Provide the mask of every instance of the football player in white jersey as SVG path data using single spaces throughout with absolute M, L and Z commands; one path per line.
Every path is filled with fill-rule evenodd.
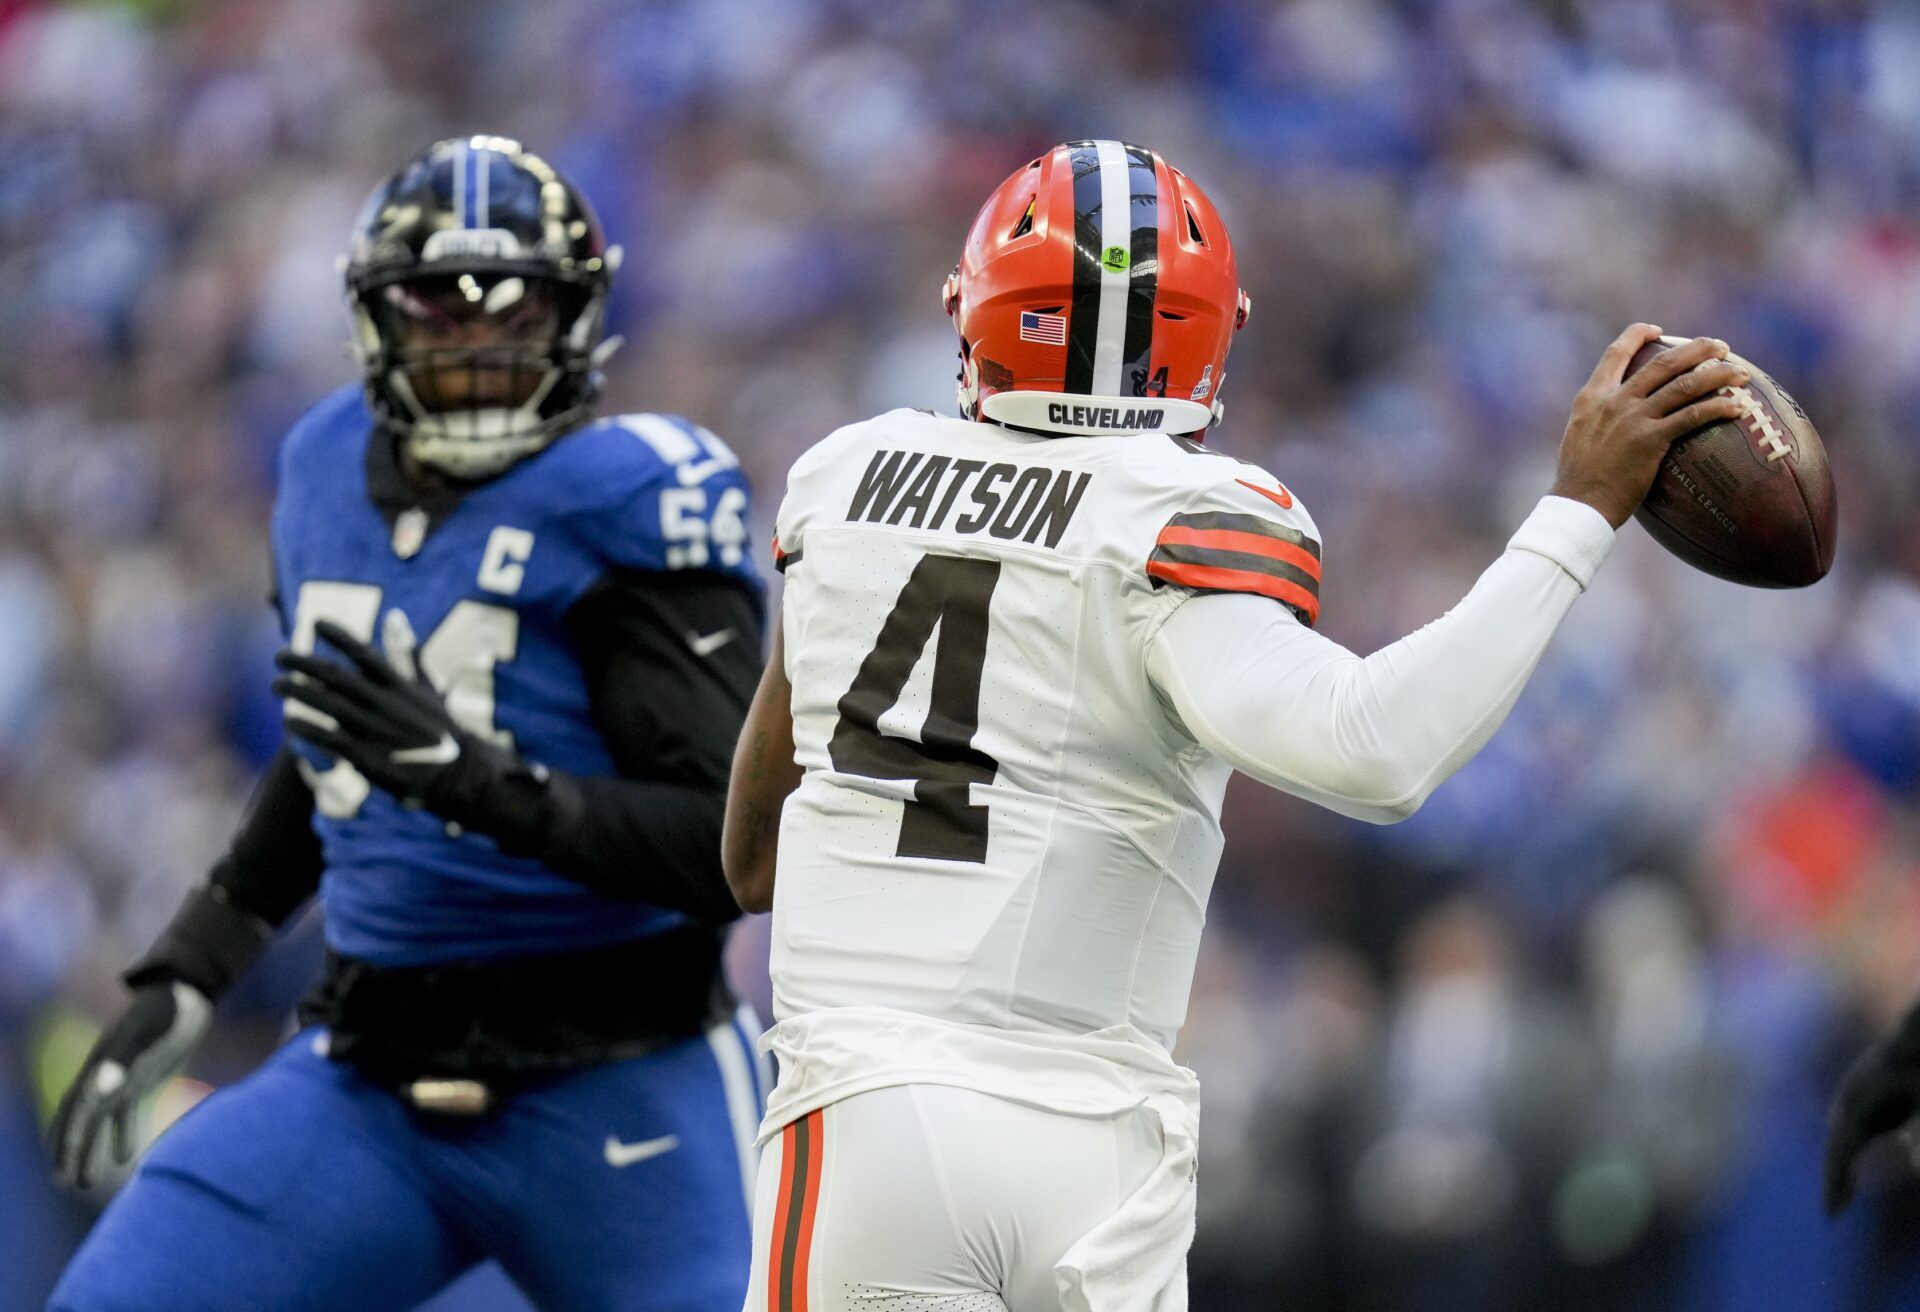
M 1249 313 L 1222 218 L 1197 186 L 1151 151 L 1108 140 L 1060 145 L 1016 171 L 979 212 L 945 296 L 961 338 L 960 419 L 904 409 L 838 430 L 797 461 L 777 520 L 776 559 L 786 578 L 783 624 L 735 759 L 724 841 L 728 878 L 745 907 L 772 910 L 778 1080 L 763 1127 L 751 1312 L 977 1312 L 1185 1308 L 1185 1254 L 1192 1234 L 1197 1082 L 1172 1060 L 1221 845 L 1220 800 L 1232 769 L 1355 818 L 1403 819 L 1489 739 L 1679 434 L 1738 411 L 1721 389 L 1744 381 L 1722 342 L 1693 338 L 1623 381 L 1628 359 L 1660 329 L 1637 323 L 1612 343 L 1574 402 L 1555 484 L 1461 603 L 1425 628 L 1362 660 L 1319 634 L 1320 533 L 1295 492 L 1269 473 L 1200 444 L 1217 417 L 1230 338 Z

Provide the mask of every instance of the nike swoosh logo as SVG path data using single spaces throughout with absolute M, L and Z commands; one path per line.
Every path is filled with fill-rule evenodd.
M 706 657 L 732 640 L 736 635 L 736 631 L 730 627 L 707 635 L 699 635 L 690 632 L 685 636 L 689 647 L 697 656 Z
M 1292 509 L 1294 502 L 1289 490 L 1282 484 L 1275 490 L 1264 488 L 1244 480 L 1236 479 L 1237 483 L 1265 497 L 1284 509 Z
M 390 759 L 394 764 L 403 765 L 419 764 L 428 765 L 450 764 L 458 758 L 460 749 L 458 743 L 450 733 L 444 733 L 437 742 L 424 747 L 397 749 L 390 753 Z
M 661 1155 L 678 1147 L 680 1142 L 677 1136 L 671 1135 L 624 1144 L 610 1134 L 605 1141 L 604 1150 L 605 1159 L 611 1167 L 622 1168 Z

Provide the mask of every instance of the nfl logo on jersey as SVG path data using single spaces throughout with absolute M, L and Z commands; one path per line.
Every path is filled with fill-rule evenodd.
M 418 553 L 424 543 L 428 524 L 428 517 L 425 511 L 418 507 L 411 507 L 397 516 L 393 526 L 391 544 L 394 555 L 403 560 L 409 560 Z

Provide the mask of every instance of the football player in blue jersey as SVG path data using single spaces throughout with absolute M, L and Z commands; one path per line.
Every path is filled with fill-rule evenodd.
M 56 1172 L 80 1187 L 126 1164 L 141 1100 L 175 1072 L 207 1027 L 213 1005 L 285 920 L 317 890 L 326 912 L 326 974 L 301 1006 L 302 1029 L 252 1076 L 214 1094 L 162 1136 L 99 1221 L 52 1297 L 56 1309 L 400 1309 L 417 1305 L 482 1260 L 495 1259 L 542 1308 L 739 1310 L 747 1283 L 752 1144 L 763 1098 L 751 1023 L 732 998 L 720 968 L 725 927 L 738 913 L 720 870 L 719 835 L 731 750 L 761 667 L 762 592 L 745 547 L 746 486 L 733 454 L 705 428 L 662 414 L 592 420 L 605 355 L 604 305 L 617 255 L 581 194 L 544 161 L 501 137 L 439 142 L 374 193 L 355 231 L 345 282 L 365 379 L 311 409 L 285 439 L 272 528 L 288 743 L 272 762 L 231 850 L 126 978 L 133 1002 L 91 1054 L 53 1124 Z

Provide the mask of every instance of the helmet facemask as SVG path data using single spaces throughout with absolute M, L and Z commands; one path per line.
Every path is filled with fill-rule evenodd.
M 356 221 L 350 250 L 341 267 L 369 406 L 382 426 L 398 435 L 415 461 L 467 481 L 495 476 L 588 420 L 602 385 L 600 367 L 618 344 L 602 338 L 606 299 L 621 250 L 608 245 L 586 197 L 544 160 L 505 136 L 476 135 L 437 142 L 374 189 Z
M 598 389 L 597 367 L 613 344 L 598 349 L 604 290 L 514 271 L 477 269 L 392 280 L 356 289 L 352 299 L 363 367 L 380 417 L 401 436 L 409 454 L 421 463 L 460 479 L 488 478 L 547 445 L 586 414 Z

